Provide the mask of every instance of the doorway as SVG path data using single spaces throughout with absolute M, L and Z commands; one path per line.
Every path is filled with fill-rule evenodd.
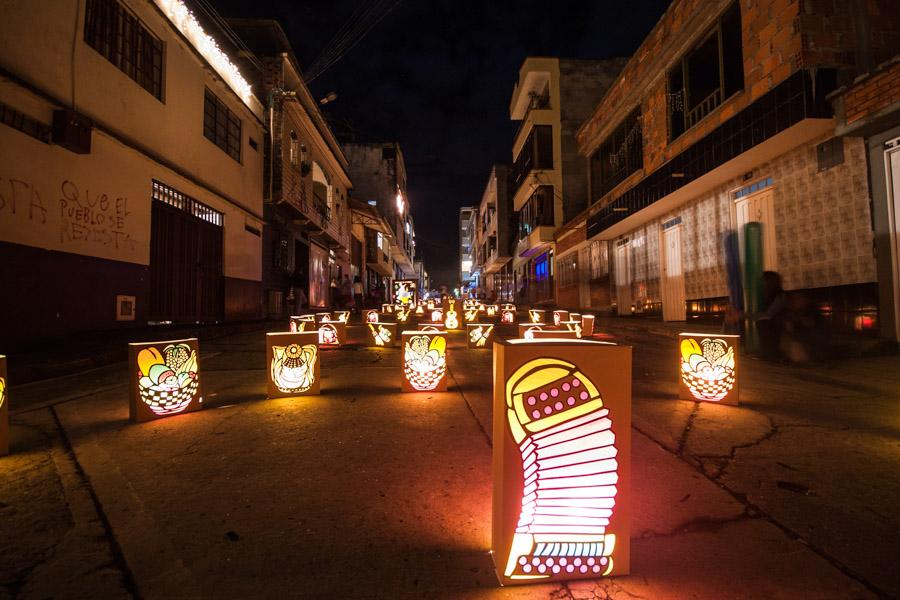
M 886 187 L 887 187 L 891 250 L 892 259 L 894 318 L 896 339 L 900 339 L 900 139 L 893 140 L 893 146 L 885 151 Z
M 682 263 L 681 224 L 675 224 L 667 227 L 663 225 L 661 245 L 662 289 L 663 320 L 668 321 L 686 321 L 685 282 Z
M 735 213 L 735 219 L 740 245 L 741 263 L 744 264 L 744 226 L 751 222 L 759 222 L 762 226 L 763 256 L 763 269 L 769 271 L 777 271 L 777 256 L 774 207 L 774 191 L 771 186 L 759 192 L 742 197 L 735 201 L 734 207 Z

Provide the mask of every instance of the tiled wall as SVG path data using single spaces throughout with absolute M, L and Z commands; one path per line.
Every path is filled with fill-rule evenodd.
M 844 138 L 844 163 L 819 173 L 815 148 L 824 138 L 787 153 L 753 170 L 755 179 L 773 177 L 778 264 L 786 289 L 801 289 L 874 282 L 876 278 L 868 195 L 864 141 L 860 138 Z M 659 244 L 661 224 L 677 216 L 682 216 L 682 256 L 687 300 L 722 297 L 728 294 L 722 234 L 732 227 L 733 192 L 745 184 L 739 179 L 735 179 L 672 212 L 624 235 L 631 241 L 632 293 L 636 303 L 661 301 Z

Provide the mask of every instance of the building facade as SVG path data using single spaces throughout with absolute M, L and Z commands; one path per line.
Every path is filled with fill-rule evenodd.
M 513 250 L 512 219 L 512 200 L 509 193 L 509 166 L 499 164 L 493 166 L 476 214 L 473 272 L 479 273 L 481 291 L 488 297 L 495 297 L 504 301 L 513 301 L 514 291 L 511 269 L 509 265 Z
M 225 50 L 212 49 L 207 39 L 218 37 L 215 30 L 204 30 L 177 0 L 66 0 L 38 5 L 22 0 L 4 3 L 0 34 L 4 42 L 0 54 L 0 247 L 0 279 L 17 291 L 0 295 L 3 337 L 9 344 L 51 336 L 160 322 L 208 322 L 262 317 L 261 257 L 264 112 L 260 102 Z
M 555 302 L 555 288 L 553 284 L 555 247 L 554 236 L 558 228 L 583 211 L 588 206 L 587 179 L 582 160 L 579 156 L 574 133 L 587 117 L 625 64 L 625 59 L 599 60 L 580 60 L 529 56 L 522 64 L 510 104 L 510 119 L 521 122 L 513 142 L 509 185 L 515 220 L 515 248 L 512 258 L 512 268 L 517 301 L 538 304 Z
M 319 104 L 305 85 L 295 56 L 284 32 L 276 21 L 265 19 L 228 19 L 229 25 L 254 53 L 259 66 L 248 65 L 245 71 L 255 73 L 254 82 L 269 101 L 270 110 L 266 111 L 268 133 L 264 155 L 264 214 L 262 276 L 269 317 L 281 317 L 299 312 L 302 296 L 306 297 L 309 308 L 335 307 L 341 300 L 332 293 L 332 282 L 341 283 L 344 279 L 358 274 L 351 267 L 351 212 L 347 201 L 351 184 L 348 172 L 348 163 L 335 137 L 320 111 Z
M 478 290 L 480 274 L 475 265 L 475 233 L 478 207 L 468 206 L 459 208 L 459 261 L 460 266 L 459 277 L 459 285 L 462 290 Z
M 897 41 L 897 6 L 890 2 L 808 4 L 767 0 L 750 3 L 722 0 L 711 3 L 675 0 L 577 134 L 579 149 L 589 168 L 591 207 L 569 222 L 559 240 L 570 239 L 559 258 L 572 271 L 568 295 L 599 309 L 615 309 L 619 314 L 652 313 L 673 321 L 725 310 L 730 267 L 722 237 L 734 231 L 742 238 L 746 223 L 761 222 L 761 268 L 780 272 L 786 290 L 801 290 L 835 326 L 851 326 L 877 303 L 876 268 L 864 141 L 857 137 L 836 137 L 834 113 L 826 95 L 859 72 L 857 61 L 863 37 L 871 54 L 889 56 Z
M 383 220 L 388 229 L 385 233 L 368 227 L 369 237 L 366 241 L 366 249 L 372 248 L 373 258 L 379 258 L 374 248 L 388 247 L 390 261 L 390 272 L 386 274 L 382 262 L 369 263 L 367 256 L 364 284 L 370 294 L 377 289 L 391 290 L 391 284 L 394 279 L 413 279 L 417 277 L 414 265 L 415 255 L 415 234 L 407 189 L 407 178 L 404 160 L 398 143 L 345 143 L 341 146 L 348 160 L 348 167 L 353 186 L 352 197 L 361 203 L 374 209 L 375 220 Z

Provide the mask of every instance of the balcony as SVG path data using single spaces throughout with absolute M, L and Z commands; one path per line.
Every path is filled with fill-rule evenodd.
M 516 231 L 517 247 L 516 252 L 518 256 L 532 256 L 552 241 L 555 228 L 555 205 L 554 188 L 550 185 L 539 185 L 520 210 L 516 212 Z
M 510 188 L 515 196 L 534 170 L 550 170 L 554 169 L 553 152 L 553 131 L 550 125 L 535 125 L 530 132 L 516 158 L 510 172 Z
M 314 196 L 312 203 L 308 201 L 305 192 L 282 200 L 300 214 L 295 216 L 292 220 L 294 224 L 304 227 L 315 241 L 331 249 L 349 248 L 349 227 L 345 220 L 335 213 L 324 200 Z

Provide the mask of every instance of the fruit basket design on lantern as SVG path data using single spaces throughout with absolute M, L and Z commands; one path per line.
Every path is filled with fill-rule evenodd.
M 418 391 L 428 391 L 436 388 L 446 373 L 446 340 L 442 337 L 432 336 L 425 334 L 410 337 L 406 343 L 404 351 L 404 374 L 411 387 Z
M 286 346 L 272 346 L 273 358 L 271 364 L 271 378 L 278 390 L 284 393 L 300 393 L 308 391 L 314 382 L 315 374 L 315 364 L 317 359 L 318 349 L 316 345 L 308 345 L 290 344 Z
M 698 343 L 693 337 L 681 340 L 681 378 L 693 397 L 699 400 L 712 401 L 721 401 L 731 392 L 736 381 L 734 348 L 723 339 L 715 338 L 704 338 Z
M 186 344 L 180 343 L 167 345 L 161 352 L 155 347 L 146 348 L 140 351 L 137 358 L 139 370 L 138 390 L 141 399 L 155 415 L 160 416 L 176 414 L 185 410 L 196 396 L 199 385 L 196 351 Z
M 618 478 L 617 448 L 609 414 L 595 385 L 571 363 L 556 358 L 538 358 L 530 361 L 518 369 L 506 383 L 507 424 L 521 454 L 523 485 L 521 510 L 504 573 L 510 579 L 550 579 L 592 574 L 607 575 L 613 570 L 612 554 L 615 546 L 615 535 L 606 533 L 615 506 Z

